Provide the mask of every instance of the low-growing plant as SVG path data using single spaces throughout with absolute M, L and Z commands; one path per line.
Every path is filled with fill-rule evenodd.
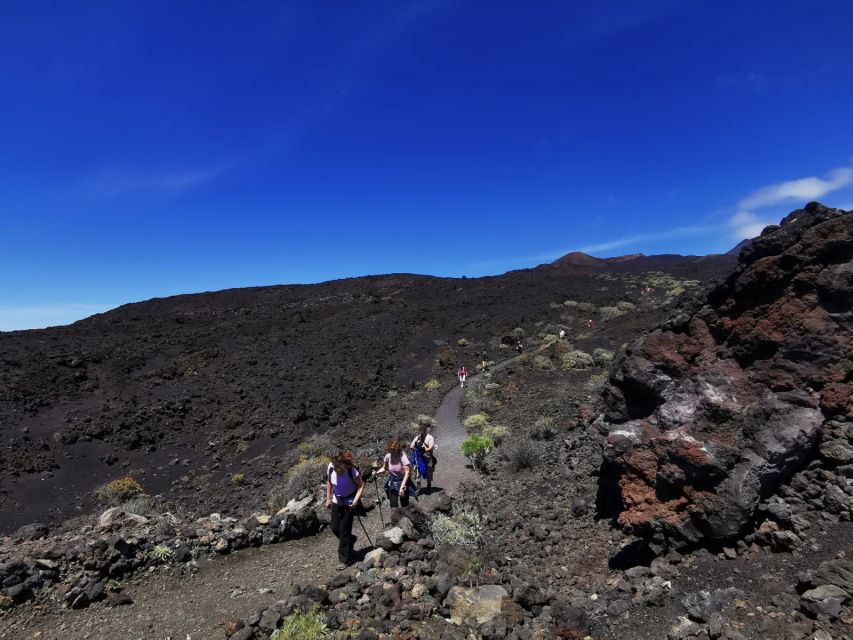
M 325 617 L 319 605 L 314 605 L 310 609 L 293 613 L 284 618 L 280 628 L 270 636 L 270 640 L 320 640 L 329 637 L 330 631 L 325 621 Z
M 111 578 L 112 579 L 108 579 L 104 585 L 105 590 L 109 592 L 117 592 L 121 590 L 122 586 L 120 582 L 116 580 Z
M 469 343 L 465 338 L 462 338 L 457 341 L 457 345 L 460 347 L 466 347 L 470 344 Z
M 139 494 L 123 502 L 120 506 L 125 512 L 145 517 L 149 517 L 155 514 L 154 502 L 150 497 L 143 494 Z
M 599 313 L 603 321 L 609 321 L 617 318 L 625 314 L 620 308 L 613 306 L 608 306 L 599 308 Z
M 600 366 L 605 367 L 609 366 L 612 362 L 614 356 L 612 352 L 602 348 L 596 348 L 593 352 L 593 358 L 596 364 Z
M 516 473 L 532 467 L 538 462 L 539 456 L 539 446 L 526 436 L 518 436 L 507 442 L 502 448 L 503 454 L 507 461 L 509 468 Z
M 492 440 L 496 445 L 500 445 L 505 440 L 509 433 L 508 427 L 501 425 L 488 425 L 483 428 L 482 433 L 483 436 Z
M 494 441 L 487 437 L 473 433 L 469 439 L 462 443 L 462 448 L 463 454 L 469 459 L 474 467 L 479 470 L 484 471 L 486 467 L 486 459 L 495 447 Z
M 494 392 L 500 389 L 500 384 L 494 383 L 495 382 L 490 382 L 485 385 L 484 390 L 486 394 L 489 394 Z
M 328 436 L 320 434 L 313 434 L 298 445 L 299 458 L 299 462 L 303 462 L 307 460 L 330 457 L 335 451 L 335 447 Z
M 420 414 L 413 420 L 413 425 L 417 427 L 425 426 L 429 428 L 435 428 L 437 424 L 436 420 L 432 417 L 424 414 Z
M 141 485 L 130 476 L 127 476 L 122 478 L 114 480 L 100 487 L 96 492 L 96 496 L 99 502 L 112 505 L 118 505 L 144 493 Z
M 535 355 L 533 360 L 533 364 L 534 368 L 542 370 L 554 370 L 555 367 L 550 358 L 544 355 Z
M 519 339 L 524 338 L 526 334 L 525 333 L 524 329 L 520 327 L 517 327 L 513 329 L 511 333 L 514 338 Z
M 231 475 L 231 480 L 232 484 L 237 485 L 241 485 L 245 483 L 246 477 L 244 473 L 235 473 Z
M 0 610 L 10 609 L 14 606 L 14 602 L 12 598 L 4 594 L 0 594 Z
M 480 431 L 489 424 L 489 418 L 487 414 L 481 412 L 470 416 L 464 420 L 463 424 L 468 431 Z
M 481 542 L 483 533 L 480 516 L 476 511 L 465 507 L 454 507 L 452 515 L 438 514 L 431 519 L 430 526 L 434 541 L 439 544 L 447 544 L 464 548 L 477 548 Z
M 172 558 L 174 556 L 174 552 L 168 546 L 164 545 L 156 545 L 152 551 L 152 557 L 159 562 L 164 563 L 169 562 Z
M 537 440 L 549 440 L 556 435 L 555 420 L 551 417 L 539 417 L 534 423 L 531 429 L 531 437 Z
M 432 378 L 424 384 L 424 388 L 428 391 L 433 392 L 440 390 L 441 386 L 440 382 L 436 378 Z
M 595 363 L 593 356 L 581 350 L 574 350 L 567 353 L 562 356 L 562 367 L 563 371 L 570 371 L 574 369 L 580 369 L 592 367 Z

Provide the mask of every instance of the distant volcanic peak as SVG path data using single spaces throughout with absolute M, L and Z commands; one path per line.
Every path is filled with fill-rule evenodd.
M 591 268 L 606 269 L 608 264 L 605 260 L 599 259 L 582 252 L 577 251 L 569 253 L 554 261 L 555 265 Z
M 752 243 L 752 239 L 744 239 L 726 253 L 726 255 L 737 256 L 740 254 L 741 250 L 748 246 Z

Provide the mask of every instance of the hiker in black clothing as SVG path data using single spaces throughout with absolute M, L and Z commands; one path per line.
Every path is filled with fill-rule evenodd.
M 488 360 L 487 350 L 484 350 L 481 357 L 482 359 L 482 370 L 485 371 L 487 370 Z
M 356 536 L 352 535 L 353 518 L 362 507 L 360 503 L 364 488 L 364 483 L 354 462 L 353 453 L 346 451 L 340 451 L 332 458 L 327 470 L 326 498 L 325 502 L 326 508 L 331 508 L 331 529 L 339 541 L 338 550 L 339 563 L 337 570 L 344 569 L 354 561 L 353 552 Z
M 428 431 L 428 427 L 422 424 L 420 427 L 419 435 L 415 437 L 410 446 L 410 450 L 417 450 L 423 457 L 427 464 L 427 472 L 426 476 L 427 484 L 426 488 L 427 494 L 431 489 L 433 475 L 436 462 L 435 451 L 435 442 L 434 438 Z

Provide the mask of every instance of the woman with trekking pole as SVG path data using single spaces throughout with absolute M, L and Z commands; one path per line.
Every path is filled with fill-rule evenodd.
M 338 548 L 339 564 L 336 569 L 342 570 L 354 562 L 353 554 L 356 537 L 352 533 L 353 518 L 364 508 L 360 503 L 364 488 L 364 483 L 354 462 L 354 455 L 348 451 L 340 451 L 332 458 L 327 470 L 327 478 L 325 506 L 331 509 L 331 529 L 339 541 Z
M 409 481 L 410 475 L 410 461 L 402 449 L 399 440 L 393 438 L 388 441 L 387 449 L 382 468 L 376 471 L 376 476 L 387 473 L 388 477 L 384 486 L 385 492 L 392 508 L 404 507 L 408 506 L 410 495 L 414 495 L 413 487 Z

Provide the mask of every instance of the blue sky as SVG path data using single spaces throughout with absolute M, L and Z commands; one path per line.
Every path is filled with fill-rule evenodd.
M 850 44 L 853 4 L 847 0 L 720 2 L 700 0 L 485 2 L 441 0 L 334 3 L 307 1 L 92 2 L 80 3 L 5 0 L 0 6 L 0 247 L 0 330 L 60 324 L 129 301 L 179 293 L 393 272 L 477 276 L 538 264 L 575 249 L 603 256 L 635 252 L 719 252 L 811 199 L 853 209 L 853 48 Z

